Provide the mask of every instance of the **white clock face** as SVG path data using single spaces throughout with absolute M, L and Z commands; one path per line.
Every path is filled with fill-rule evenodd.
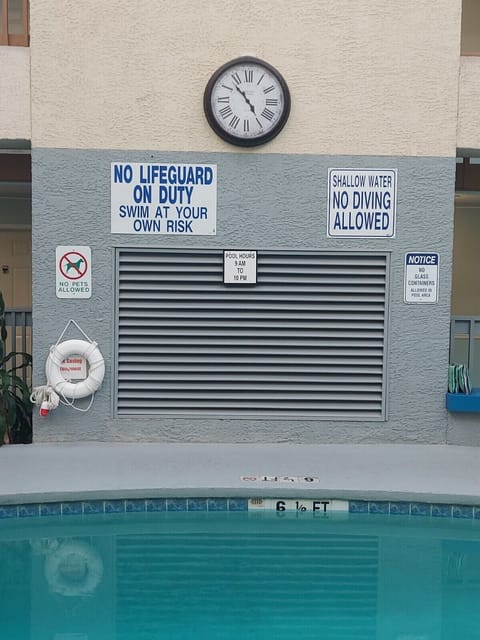
M 214 129 L 221 137 L 232 143 L 247 146 L 261 144 L 273 138 L 283 127 L 288 117 L 290 108 L 290 98 L 287 86 L 280 74 L 269 65 L 253 58 L 242 58 L 221 67 L 212 77 L 206 89 L 204 103 L 207 118 Z

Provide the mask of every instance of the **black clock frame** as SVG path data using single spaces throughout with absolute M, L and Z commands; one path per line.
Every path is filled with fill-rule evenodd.
M 268 63 L 258 58 L 250 56 L 244 56 L 232 60 L 226 63 L 216 70 L 209 80 L 206 86 L 203 99 L 203 104 L 205 116 L 210 126 L 220 138 L 233 145 L 244 147 L 251 147 L 258 146 L 270 141 L 279 134 L 284 127 L 290 115 L 291 101 L 290 92 L 287 84 L 280 72 Z M 211 100 L 211 94 L 218 78 L 221 75 L 231 67 L 241 64 L 248 64 L 250 63 L 264 67 L 267 71 L 276 77 L 283 91 L 284 103 L 284 107 L 281 116 L 272 129 L 263 135 L 251 138 L 244 138 L 230 133 L 221 127 L 214 115 Z

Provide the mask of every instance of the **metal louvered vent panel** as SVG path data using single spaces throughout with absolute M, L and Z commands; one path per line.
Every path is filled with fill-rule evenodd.
M 386 254 L 326 254 L 318 252 L 283 252 L 261 251 L 257 253 L 257 284 L 253 286 L 223 285 L 223 252 L 199 250 L 138 251 L 120 250 L 118 254 L 118 327 L 117 414 L 165 414 L 216 415 L 366 419 L 382 419 L 384 414 L 384 369 L 387 261 Z

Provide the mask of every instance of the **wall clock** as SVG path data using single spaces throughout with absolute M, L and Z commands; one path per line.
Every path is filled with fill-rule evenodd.
M 249 147 L 264 144 L 276 136 L 284 127 L 288 119 L 290 111 L 290 94 L 287 84 L 279 72 L 269 64 L 254 57 L 240 57 L 225 64 L 214 73 L 207 84 L 204 94 L 204 109 L 207 120 L 214 131 L 223 139 L 232 144 Z

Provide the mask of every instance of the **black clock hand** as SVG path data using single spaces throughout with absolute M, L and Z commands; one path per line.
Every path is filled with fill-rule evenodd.
M 249 100 L 244 91 L 240 90 L 241 89 L 237 86 L 239 85 L 235 85 L 236 90 L 243 96 L 246 102 L 249 106 L 251 111 L 256 115 L 254 106 Z

